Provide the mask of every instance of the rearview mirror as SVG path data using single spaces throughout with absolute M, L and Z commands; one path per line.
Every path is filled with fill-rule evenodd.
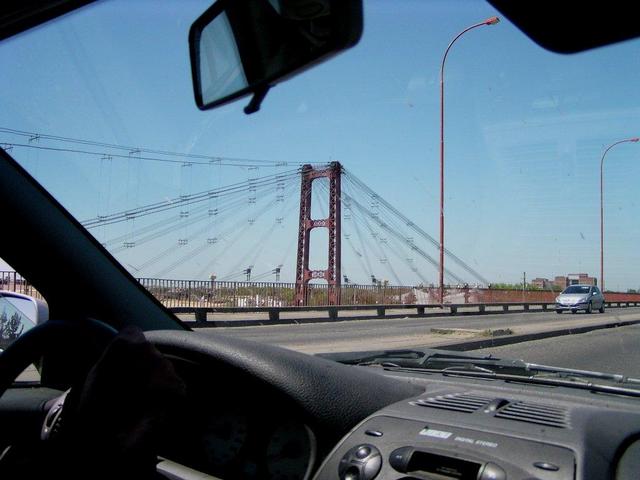
M 276 84 L 356 44 L 362 35 L 362 0 L 219 0 L 193 23 L 189 33 L 189 42 L 194 93 L 197 106 L 203 110 L 215 107 L 253 93 L 253 98 L 244 111 L 248 114 L 257 111 L 268 90 Z

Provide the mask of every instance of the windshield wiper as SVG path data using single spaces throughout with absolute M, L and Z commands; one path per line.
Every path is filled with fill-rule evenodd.
M 506 373 L 519 374 L 527 377 L 544 378 L 585 379 L 592 379 L 603 380 L 623 384 L 640 384 L 640 379 L 629 377 L 621 374 L 617 374 L 544 365 L 525 362 L 521 360 L 506 360 L 488 357 L 480 358 L 469 356 L 435 354 L 429 357 L 424 361 L 423 366 L 431 369 L 441 366 L 443 371 L 467 370 L 482 371 L 493 373 Z
M 459 375 L 488 378 L 496 378 L 517 381 L 548 384 L 596 390 L 611 393 L 640 396 L 640 390 L 596 383 L 589 380 L 599 380 L 603 382 L 610 382 L 620 385 L 640 385 L 640 379 L 629 377 L 624 375 L 551 366 L 525 362 L 521 360 L 509 360 L 486 355 L 476 355 L 457 352 L 432 349 L 417 350 L 406 350 L 352 353 L 350 354 L 328 354 L 324 356 L 343 363 L 365 366 L 377 366 L 387 370 L 420 373 L 441 373 L 447 375 Z
M 466 354 L 457 352 L 433 349 L 408 349 L 404 350 L 373 351 L 363 352 L 318 354 L 321 356 L 341 363 L 362 366 L 377 366 L 391 363 L 401 367 L 433 369 L 439 369 L 479 367 L 484 367 L 492 371 L 499 369 L 522 369 L 526 365 L 522 360 L 505 360 L 489 355 Z
M 590 378 L 611 381 L 622 384 L 640 384 L 640 379 L 630 377 L 620 374 L 615 374 L 600 372 L 549 366 L 531 363 L 524 363 L 529 370 L 535 371 L 537 377 L 573 378 Z
M 636 388 L 631 388 L 615 385 L 610 385 L 593 382 L 582 376 L 552 375 L 547 374 L 543 375 L 539 375 L 533 374 L 529 375 L 495 372 L 481 367 L 473 366 L 463 366 L 449 367 L 445 369 L 420 368 L 402 367 L 379 364 L 379 366 L 389 371 L 425 374 L 439 373 L 446 376 L 459 376 L 485 379 L 490 378 L 514 382 L 538 384 L 551 386 L 576 388 L 595 392 L 629 396 L 636 397 L 640 397 L 640 390 Z M 625 383 L 637 383 L 639 380 L 626 377 Z
M 346 353 L 334 353 L 319 354 L 317 355 L 343 364 L 365 366 L 377 366 L 387 364 L 391 364 L 401 367 L 417 367 L 421 366 L 427 354 L 425 351 L 419 350 L 403 349 L 405 350 L 377 351 L 373 351 Z

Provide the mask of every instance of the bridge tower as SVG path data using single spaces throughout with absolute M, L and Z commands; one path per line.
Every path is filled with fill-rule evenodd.
M 341 263 L 341 181 L 342 167 L 339 162 L 331 162 L 327 168 L 321 169 L 315 169 L 310 165 L 303 165 L 301 175 L 301 190 L 298 239 L 296 270 L 296 282 L 295 305 L 302 306 L 307 304 L 309 291 L 308 286 L 310 279 L 325 279 L 328 284 L 328 301 L 330 305 L 338 305 L 340 301 Z M 310 233 L 313 228 L 327 228 L 329 232 L 327 270 L 309 270 L 309 259 Z M 318 178 L 329 178 L 329 208 L 328 219 L 311 219 L 312 181 Z

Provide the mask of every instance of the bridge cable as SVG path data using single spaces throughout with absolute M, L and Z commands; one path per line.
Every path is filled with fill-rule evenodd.
M 200 247 L 198 247 L 177 260 L 168 266 L 163 269 L 158 275 L 159 276 L 165 275 L 179 266 L 185 263 L 204 251 L 205 249 L 210 247 L 207 241 Z M 276 202 L 272 202 L 266 205 L 260 212 L 259 215 L 265 212 L 274 206 Z M 248 218 L 245 226 L 242 230 L 243 234 L 246 229 L 251 227 L 252 225 L 250 222 L 251 218 Z M 252 211 L 248 217 L 252 217 L 251 213 Z
M 240 192 L 246 192 L 251 186 L 250 182 L 245 181 L 224 187 L 218 190 L 210 190 L 165 201 L 152 203 L 138 208 L 118 212 L 99 218 L 88 219 L 81 222 L 85 228 L 91 228 L 97 225 L 101 225 L 121 222 L 133 217 L 145 216 L 151 214 L 182 207 L 196 203 L 203 202 L 220 195 L 231 195 Z M 266 187 L 275 185 L 285 179 L 299 176 L 297 172 L 292 172 L 284 177 L 276 175 L 264 177 L 254 184 L 256 187 Z
M 409 228 L 427 240 L 434 246 L 439 249 L 439 242 L 410 220 L 397 209 L 377 194 L 369 187 L 350 172 L 345 170 L 345 174 L 349 179 L 363 190 L 368 193 L 376 195 L 382 204 L 395 215 L 402 219 Z M 474 269 L 450 251 L 446 249 L 443 252 L 457 264 L 482 283 L 486 285 L 490 282 Z

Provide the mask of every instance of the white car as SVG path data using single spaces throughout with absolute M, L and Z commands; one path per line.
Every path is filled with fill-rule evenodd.
M 582 310 L 586 313 L 591 313 L 597 309 L 600 313 L 604 313 L 605 309 L 605 299 L 598 287 L 589 285 L 571 285 L 564 290 L 555 300 L 556 303 L 555 308 L 557 313 L 560 314 L 564 311 L 570 311 L 575 314 L 578 310 Z

